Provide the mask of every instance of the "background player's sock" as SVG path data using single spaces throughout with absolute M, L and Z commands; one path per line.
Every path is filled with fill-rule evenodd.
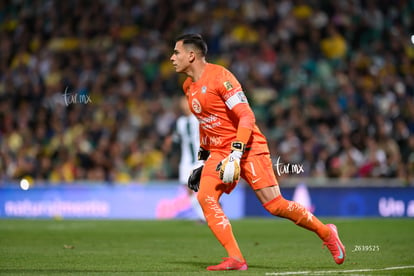
M 291 201 L 284 199 L 281 195 L 266 203 L 262 206 L 272 214 L 276 216 L 286 218 L 294 222 L 298 225 L 304 228 L 314 232 L 323 240 L 325 241 L 329 238 L 330 234 L 330 229 L 317 218 L 303 206 L 297 202 Z
M 192 193 L 190 196 L 190 200 L 192 207 L 196 214 L 198 219 L 202 221 L 205 221 L 205 219 L 203 211 L 199 203 L 197 198 L 197 194 L 196 193 Z

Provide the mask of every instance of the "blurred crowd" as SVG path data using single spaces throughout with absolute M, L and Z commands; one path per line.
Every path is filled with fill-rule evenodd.
M 319 1 L 283 0 L 279 1 L 219 0 L 194 1 L 190 0 L 99 0 L 93 1 L 8 0 L 0 2 L 0 176 L 2 182 L 28 177 L 34 180 L 55 183 L 83 180 L 128 183 L 176 179 L 179 150 L 167 151 L 163 145 L 180 113 L 178 101 L 182 94 L 181 85 L 184 76 L 175 73 L 169 60 L 174 46 L 174 38 L 183 33 L 202 33 L 209 45 L 208 61 L 228 67 L 239 79 L 257 116 L 257 122 L 268 139 L 272 157 L 285 165 L 300 164 L 304 171 L 297 176 L 323 178 L 357 178 L 376 177 L 399 178 L 408 183 L 414 183 L 414 46 L 410 36 L 414 34 L 414 0 L 367 0 Z M 281 178 L 290 176 L 287 171 Z

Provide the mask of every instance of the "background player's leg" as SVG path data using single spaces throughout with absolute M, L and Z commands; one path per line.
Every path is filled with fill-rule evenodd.
M 197 197 L 197 193 L 191 191 L 190 194 L 190 199 L 192 207 L 197 216 L 197 218 L 201 221 L 205 221 L 205 219 L 203 211 L 198 201 Z

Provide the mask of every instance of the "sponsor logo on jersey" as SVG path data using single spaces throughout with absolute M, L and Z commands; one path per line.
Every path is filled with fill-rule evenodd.
M 198 117 L 199 123 L 200 121 L 200 126 L 204 129 L 211 129 L 216 127 L 221 126 L 221 122 L 217 116 L 213 114 L 210 115 L 206 117 Z
M 213 123 L 218 120 L 218 117 L 216 115 L 212 114 L 206 117 L 203 117 L 199 118 L 200 123 L 204 123 L 207 124 Z
M 227 81 L 223 83 L 225 88 L 226 88 L 227 92 L 228 91 L 232 89 L 233 89 L 233 87 L 230 81 Z
M 223 143 L 221 137 L 215 136 L 203 136 L 205 137 L 201 137 L 200 142 L 201 145 L 220 146 Z
M 201 105 L 199 101 L 196 99 L 192 99 L 192 109 L 193 109 L 195 113 L 201 113 L 202 111 Z

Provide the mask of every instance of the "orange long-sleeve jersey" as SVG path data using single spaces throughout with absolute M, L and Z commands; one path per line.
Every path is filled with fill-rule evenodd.
M 195 82 L 189 77 L 183 82 L 183 90 L 187 97 L 190 108 L 199 121 L 200 129 L 200 146 L 212 152 L 221 152 L 225 154 L 229 153 L 232 142 L 237 140 L 240 127 L 249 131 L 246 140 L 246 154 L 251 155 L 269 153 L 269 151 L 266 139 L 257 126 L 255 122 L 255 116 L 251 109 L 240 84 L 233 74 L 222 66 L 209 63 L 207 63 L 204 71 L 200 79 Z

